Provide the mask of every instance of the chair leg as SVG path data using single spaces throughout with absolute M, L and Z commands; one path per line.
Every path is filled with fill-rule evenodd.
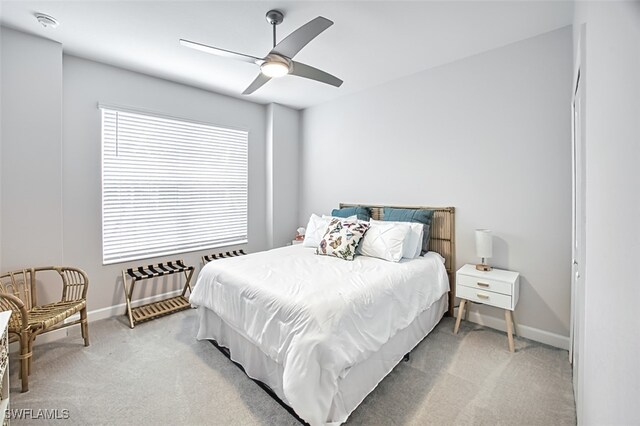
M 81 323 L 81 330 L 82 336 L 84 339 L 84 343 L 85 347 L 90 345 L 89 338 L 88 327 L 87 314 L 86 307 L 80 311 Z
M 32 360 L 32 356 L 29 356 L 27 359 L 27 374 L 30 375 L 31 373 Z M 34 335 L 34 338 L 30 338 L 28 341 L 28 353 L 31 354 L 33 353 L 33 342 L 35 337 Z
M 20 376 L 22 384 L 22 393 L 27 392 L 29 389 L 28 379 L 29 373 L 29 364 L 32 354 L 29 349 L 31 340 L 29 334 L 23 333 L 20 338 L 21 352 L 20 356 L 21 366 Z

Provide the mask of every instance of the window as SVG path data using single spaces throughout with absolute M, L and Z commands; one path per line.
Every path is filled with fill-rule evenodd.
M 149 115 L 101 106 L 102 112 L 102 215 L 103 263 L 107 264 L 213 248 L 247 242 L 248 196 L 248 132 L 153 115 Z

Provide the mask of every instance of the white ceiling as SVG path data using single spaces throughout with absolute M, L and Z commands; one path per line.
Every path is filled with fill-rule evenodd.
M 61 42 L 65 53 L 83 57 L 260 103 L 275 102 L 297 108 L 305 108 L 430 68 L 572 24 L 573 3 L 562 1 L 416 1 L 410 2 L 388 1 L 363 2 L 257 1 L 1 1 L 0 21 L 3 25 Z M 305 79 L 288 76 L 270 82 L 252 95 L 245 97 L 240 94 L 258 74 L 258 67 L 252 64 L 220 58 L 180 46 L 177 39 L 184 38 L 262 58 L 271 48 L 271 28 L 263 16 L 271 7 L 284 11 L 285 21 L 278 28 L 278 41 L 303 24 L 320 15 L 336 23 L 304 48 L 295 59 L 326 71 L 344 80 L 342 87 L 336 88 Z M 60 21 L 58 29 L 45 29 L 33 18 L 34 11 L 50 14 Z

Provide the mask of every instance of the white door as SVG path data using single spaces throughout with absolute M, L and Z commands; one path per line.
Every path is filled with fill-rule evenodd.
M 582 373 L 580 359 L 582 353 L 584 329 L 584 297 L 585 233 L 585 131 L 585 107 L 584 102 L 585 68 L 580 61 L 582 51 L 579 47 L 572 108 L 572 195 L 573 226 L 572 233 L 572 246 L 571 289 L 572 293 L 571 304 L 570 349 L 570 358 L 573 368 L 573 381 L 577 410 L 579 418 L 582 405 L 581 379 Z M 584 46 L 584 37 L 581 37 L 580 42 L 582 49 Z

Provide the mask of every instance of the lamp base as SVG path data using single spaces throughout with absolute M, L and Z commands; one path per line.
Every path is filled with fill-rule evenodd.
M 492 269 L 493 268 L 488 265 L 484 264 L 476 264 L 476 269 L 480 271 L 491 271 Z

